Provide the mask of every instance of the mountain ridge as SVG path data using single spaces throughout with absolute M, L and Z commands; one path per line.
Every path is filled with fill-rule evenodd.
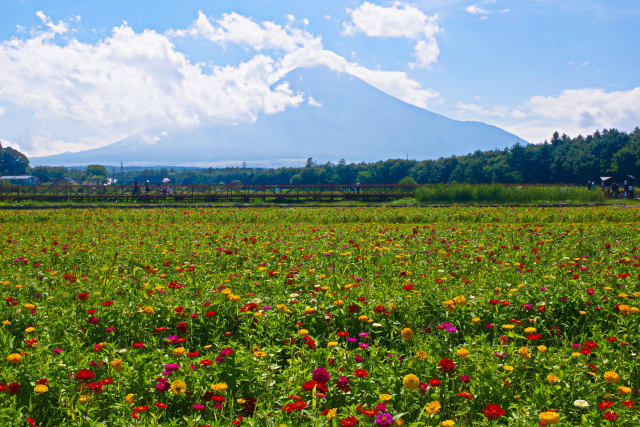
M 324 67 L 295 68 L 273 85 L 288 82 L 292 91 L 304 94 L 304 101 L 299 105 L 271 115 L 260 115 L 254 122 L 235 125 L 223 124 L 194 129 L 170 131 L 152 145 L 136 135 L 102 147 L 83 151 L 32 158 L 32 163 L 38 165 L 118 164 L 122 161 L 128 164 L 180 165 L 237 163 L 242 161 L 264 163 L 290 160 L 298 163 L 309 157 L 322 161 L 344 159 L 351 161 L 373 161 L 395 158 L 433 159 L 451 155 L 462 155 L 478 150 L 500 149 L 526 141 L 495 126 L 475 121 L 458 121 L 408 103 L 385 93 L 349 74 L 336 72 Z

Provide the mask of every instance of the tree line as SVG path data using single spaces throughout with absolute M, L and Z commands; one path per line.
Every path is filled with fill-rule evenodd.
M 493 183 L 584 184 L 603 175 L 621 179 L 628 174 L 640 177 L 640 128 L 636 128 L 633 132 L 627 133 L 612 129 L 604 129 L 589 135 L 572 138 L 555 132 L 550 139 L 540 144 L 516 145 L 501 150 L 477 151 L 468 155 L 444 157 L 434 160 L 414 160 L 394 159 L 372 163 L 348 163 L 343 161 L 318 165 L 310 157 L 304 167 L 264 169 L 241 167 L 198 169 L 192 168 L 129 170 L 115 175 L 119 184 L 131 184 L 137 179 L 141 184 L 148 180 L 155 185 L 167 176 L 175 184 L 212 184 L 229 183 L 282 185 L 287 184 L 342 184 L 359 182 L 363 184 L 391 184 L 399 182 L 425 184 L 448 183 Z M 91 178 L 107 180 L 107 170 L 97 165 L 90 166 L 85 170 L 68 170 L 64 168 L 38 167 L 29 169 L 27 159 L 24 171 L 34 175 L 44 182 L 49 182 L 61 176 L 75 177 L 79 180 Z M 6 175 L 5 163 L 1 163 L 0 173 Z M 11 174 L 21 173 L 15 167 Z

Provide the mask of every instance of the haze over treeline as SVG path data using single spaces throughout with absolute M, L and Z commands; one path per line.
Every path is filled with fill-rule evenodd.
M 418 160 L 394 159 L 372 163 L 347 163 L 343 161 L 318 165 L 310 157 L 305 167 L 294 168 L 257 169 L 244 167 L 211 169 L 165 168 L 131 170 L 120 173 L 120 167 L 114 170 L 119 183 L 124 184 L 148 180 L 157 184 L 163 177 L 169 177 L 175 184 L 216 184 L 233 182 L 247 184 L 340 184 L 360 182 L 366 184 L 414 182 L 421 184 L 440 183 L 566 183 L 582 184 L 603 175 L 621 178 L 628 174 L 640 177 L 640 128 L 628 134 L 614 129 L 604 129 L 591 135 L 572 138 L 555 132 L 551 139 L 541 144 L 516 145 L 502 150 L 479 151 L 463 156 L 444 157 L 437 160 Z M 107 178 L 113 174 L 112 168 L 94 168 L 69 170 L 61 167 L 40 167 L 24 168 L 24 172 L 35 175 L 44 182 L 52 181 L 63 176 L 74 178 L 80 182 L 85 179 Z M 1 174 L 8 174 L 3 161 Z

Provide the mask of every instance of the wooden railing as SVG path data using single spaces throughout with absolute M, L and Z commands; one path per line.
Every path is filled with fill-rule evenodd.
M 282 185 L 252 185 L 230 184 L 204 185 L 152 185 L 146 186 L 144 184 L 137 187 L 133 185 L 78 185 L 0 186 L 0 201 L 19 201 L 23 200 L 40 201 L 71 201 L 80 202 L 103 201 L 141 201 L 156 202 L 179 201 L 249 201 L 253 199 L 261 199 L 267 201 L 324 201 L 347 200 L 378 201 L 391 200 L 415 196 L 415 186 L 395 184 L 383 184 L 379 185 L 365 184 L 358 186 L 352 184 Z

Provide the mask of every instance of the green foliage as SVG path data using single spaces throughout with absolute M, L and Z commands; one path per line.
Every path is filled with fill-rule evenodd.
M 29 165 L 29 160 L 24 154 L 10 147 L 3 148 L 0 143 L 0 175 L 8 175 L 12 176 L 25 174 L 26 171 Z
M 603 202 L 607 199 L 602 191 L 594 190 L 590 191 L 583 187 L 547 186 L 529 186 L 486 184 L 475 185 L 467 184 L 438 184 L 424 186 L 417 189 L 416 198 L 422 203 L 522 203 L 526 204 L 533 203 L 558 203 L 563 202 L 592 203 Z

